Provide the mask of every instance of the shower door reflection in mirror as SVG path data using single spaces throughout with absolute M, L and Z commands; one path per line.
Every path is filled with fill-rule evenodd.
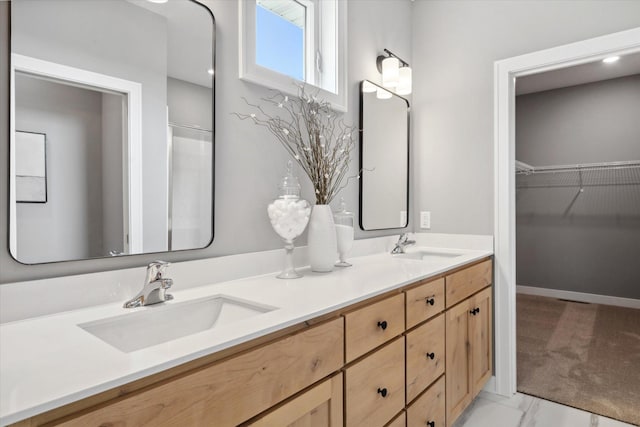
M 198 2 L 190 0 L 155 3 L 144 0 L 35 0 L 11 2 L 11 74 L 12 80 L 10 166 L 10 252 L 17 261 L 28 264 L 199 248 L 209 245 L 213 237 L 213 177 L 214 21 L 210 10 Z M 28 151 L 16 149 L 17 136 L 26 133 L 45 135 L 46 201 L 39 203 L 23 203 L 20 198 L 18 165 L 28 163 Z
M 361 172 L 360 187 L 360 225 L 363 230 L 373 230 L 403 228 L 408 225 L 409 184 L 409 104 L 407 100 L 369 81 L 363 81 L 361 85 L 360 104 L 360 168 Z

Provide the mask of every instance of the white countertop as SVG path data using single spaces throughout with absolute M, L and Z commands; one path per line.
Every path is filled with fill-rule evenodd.
M 174 300 L 164 304 L 173 304 L 207 296 L 222 294 L 277 307 L 275 310 L 230 324 L 129 353 L 123 353 L 77 326 L 78 324 L 128 313 L 134 310 L 149 310 L 154 308 L 122 309 L 123 301 L 0 324 L 0 425 L 6 425 L 107 390 L 258 337 L 316 317 L 366 299 L 480 259 L 492 254 L 491 250 L 454 248 L 464 255 L 435 262 L 427 262 L 393 257 L 386 252 L 349 259 L 353 266 L 349 268 L 338 268 L 332 273 L 313 273 L 307 268 L 299 269 L 305 277 L 294 280 L 279 280 L 272 274 L 264 275 L 174 291 Z

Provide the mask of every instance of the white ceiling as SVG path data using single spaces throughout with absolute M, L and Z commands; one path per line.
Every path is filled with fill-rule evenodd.
M 207 87 L 212 87 L 212 77 L 207 71 L 212 68 L 213 48 L 213 19 L 209 13 L 204 7 L 193 2 L 182 0 L 170 0 L 166 3 L 158 4 L 143 0 L 127 0 L 131 3 L 165 17 L 167 21 L 168 40 L 167 53 L 167 74 L 171 77 Z
M 306 16 L 306 7 L 297 1 L 293 0 L 257 0 L 257 4 L 265 8 L 287 20 L 300 28 L 304 29 Z
M 517 78 L 516 83 L 516 95 L 519 95 L 538 92 L 606 80 L 636 74 L 640 74 L 640 53 L 623 56 L 616 63 L 606 64 L 600 60 L 580 65 L 531 75 Z

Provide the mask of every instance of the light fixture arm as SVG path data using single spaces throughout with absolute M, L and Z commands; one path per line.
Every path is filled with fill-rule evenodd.
M 410 63 L 408 63 L 398 56 L 387 49 L 385 47 L 384 51 L 387 55 L 388 56 L 380 55 L 378 56 L 376 62 L 378 71 L 382 74 L 382 61 L 387 58 L 390 57 L 394 57 L 400 61 L 402 67 L 408 67 Z

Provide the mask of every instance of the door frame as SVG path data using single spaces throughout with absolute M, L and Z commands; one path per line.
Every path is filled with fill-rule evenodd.
M 494 62 L 494 252 L 495 332 L 494 336 L 495 354 L 495 377 L 486 390 L 509 397 L 517 391 L 516 350 L 516 310 L 515 197 L 515 79 L 519 77 L 600 60 L 608 56 L 640 52 L 640 27 L 632 29 Z
M 126 116 L 128 125 L 124 133 L 127 138 L 126 150 L 127 164 L 123 171 L 125 176 L 124 188 L 125 204 L 129 208 L 123 223 L 127 226 L 129 253 L 143 253 L 142 156 L 142 87 L 140 83 L 23 55 L 11 53 L 10 81 L 10 153 L 15 152 L 15 72 L 22 72 L 75 85 L 124 94 L 126 98 Z M 10 252 L 17 258 L 17 211 L 15 199 L 15 184 L 14 174 L 15 166 L 12 155 L 10 155 L 10 184 L 9 213 L 10 219 L 9 240 Z

